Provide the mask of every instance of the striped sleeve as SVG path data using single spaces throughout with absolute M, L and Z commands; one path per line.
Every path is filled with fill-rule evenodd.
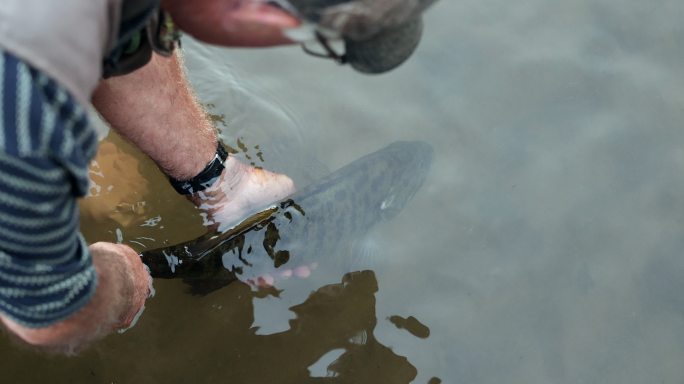
M 93 294 L 96 284 L 96 276 L 85 241 L 79 232 L 77 197 L 84 195 L 88 188 L 87 165 L 95 152 L 97 140 L 82 107 L 59 85 L 6 52 L 0 51 L 0 155 L 0 312 L 27 327 L 44 327 L 65 318 L 84 306 Z

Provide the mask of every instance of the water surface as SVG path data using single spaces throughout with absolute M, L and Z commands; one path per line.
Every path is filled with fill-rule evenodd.
M 242 153 L 257 164 L 290 174 L 300 186 L 394 140 L 425 140 L 435 147 L 435 163 L 422 190 L 397 218 L 372 232 L 367 249 L 375 262 L 373 270 L 350 275 L 315 277 L 301 282 L 297 293 L 278 299 L 257 295 L 244 285 L 234 284 L 205 297 L 188 296 L 180 282 L 157 282 L 157 295 L 137 328 L 122 336 L 113 336 L 76 359 L 45 358 L 2 340 L 0 368 L 16 382 L 32 383 L 49 376 L 53 382 L 354 383 L 466 383 L 675 383 L 684 381 L 684 279 L 683 238 L 684 94 L 682 2 L 592 1 L 553 2 L 534 0 L 520 2 L 442 1 L 427 14 L 424 41 L 412 59 L 396 71 L 373 78 L 303 55 L 296 46 L 266 51 L 213 49 L 188 41 L 184 44 L 190 77 L 228 143 L 243 142 Z M 201 217 L 152 173 L 149 163 L 139 166 L 148 181 L 142 194 L 128 196 L 115 219 L 92 218 L 86 221 L 90 239 L 137 241 L 145 246 L 188 239 L 201 233 Z M 126 191 L 133 187 L 118 184 L 111 191 Z M 336 372 L 338 378 L 325 381 L 319 377 Z M 111 181 L 100 181 L 105 191 Z

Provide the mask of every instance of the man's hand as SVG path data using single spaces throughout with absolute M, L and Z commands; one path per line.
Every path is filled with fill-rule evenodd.
M 121 300 L 122 309 L 114 326 L 115 330 L 126 329 L 134 325 L 134 322 L 144 308 L 145 301 L 153 294 L 152 282 L 147 268 L 142 262 L 139 254 L 127 245 L 100 242 L 92 244 L 89 248 L 93 257 L 94 262 L 97 270 L 98 265 L 102 265 L 103 271 L 107 274 L 115 270 L 124 275 L 121 276 L 123 293 L 119 296 Z M 109 262 L 102 262 L 101 259 L 107 259 Z M 118 263 L 123 260 L 123 265 Z M 97 274 L 101 276 L 102 272 Z
M 59 322 L 43 328 L 27 328 L 6 317 L 0 317 L 9 330 L 30 344 L 65 353 L 72 353 L 116 330 L 129 327 L 136 316 L 144 307 L 145 301 L 151 292 L 151 279 L 138 254 L 128 246 L 108 243 L 95 243 L 89 247 L 98 277 L 96 292 L 86 306 L 71 316 Z
M 218 181 L 212 186 L 203 191 L 194 194 L 190 197 L 194 204 L 209 214 L 214 223 L 218 225 L 218 230 L 225 231 L 249 215 L 267 207 L 271 203 L 278 201 L 292 194 L 295 190 L 293 182 L 287 175 L 275 173 L 260 168 L 256 168 L 242 162 L 231 155 L 224 164 L 225 168 Z

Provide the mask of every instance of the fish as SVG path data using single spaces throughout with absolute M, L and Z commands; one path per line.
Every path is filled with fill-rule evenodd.
M 236 280 L 253 283 L 266 274 L 277 275 L 290 268 L 313 263 L 332 263 L 331 255 L 344 254 L 357 241 L 364 238 L 373 227 L 398 215 L 422 186 L 432 163 L 433 151 L 429 144 L 419 141 L 399 141 L 358 159 L 287 197 L 246 218 L 226 232 L 211 231 L 196 239 L 172 246 L 141 252 L 142 262 L 148 267 L 153 278 L 180 278 L 189 285 L 193 294 L 207 294 Z

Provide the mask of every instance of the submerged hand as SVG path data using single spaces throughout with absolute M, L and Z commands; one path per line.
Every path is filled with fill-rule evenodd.
M 209 215 L 211 220 L 210 224 L 217 224 L 219 231 L 225 231 L 245 218 L 292 194 L 295 190 L 293 181 L 286 175 L 272 172 L 245 164 L 233 156 L 229 156 L 224 164 L 225 168 L 218 181 L 206 190 L 193 194 L 190 199 Z
M 148 268 L 142 263 L 140 255 L 127 245 L 102 242 L 92 244 L 89 248 L 94 261 L 100 270 L 107 270 L 100 274 L 100 279 L 107 278 L 115 271 L 121 272 L 122 286 L 122 295 L 114 299 L 119 299 L 121 308 L 112 325 L 116 331 L 132 327 L 144 308 L 146 300 L 154 294 L 152 283 Z M 111 258 L 105 262 L 101 260 Z M 115 274 L 113 278 L 117 278 Z
M 29 328 L 1 315 L 0 318 L 7 328 L 22 339 L 30 344 L 66 354 L 72 354 L 99 339 L 116 330 L 130 326 L 142 309 L 146 300 L 152 292 L 150 276 L 137 253 L 128 246 L 103 242 L 92 244 L 89 248 L 98 277 L 98 284 L 94 294 L 86 305 L 75 313 L 63 320 L 41 328 Z

